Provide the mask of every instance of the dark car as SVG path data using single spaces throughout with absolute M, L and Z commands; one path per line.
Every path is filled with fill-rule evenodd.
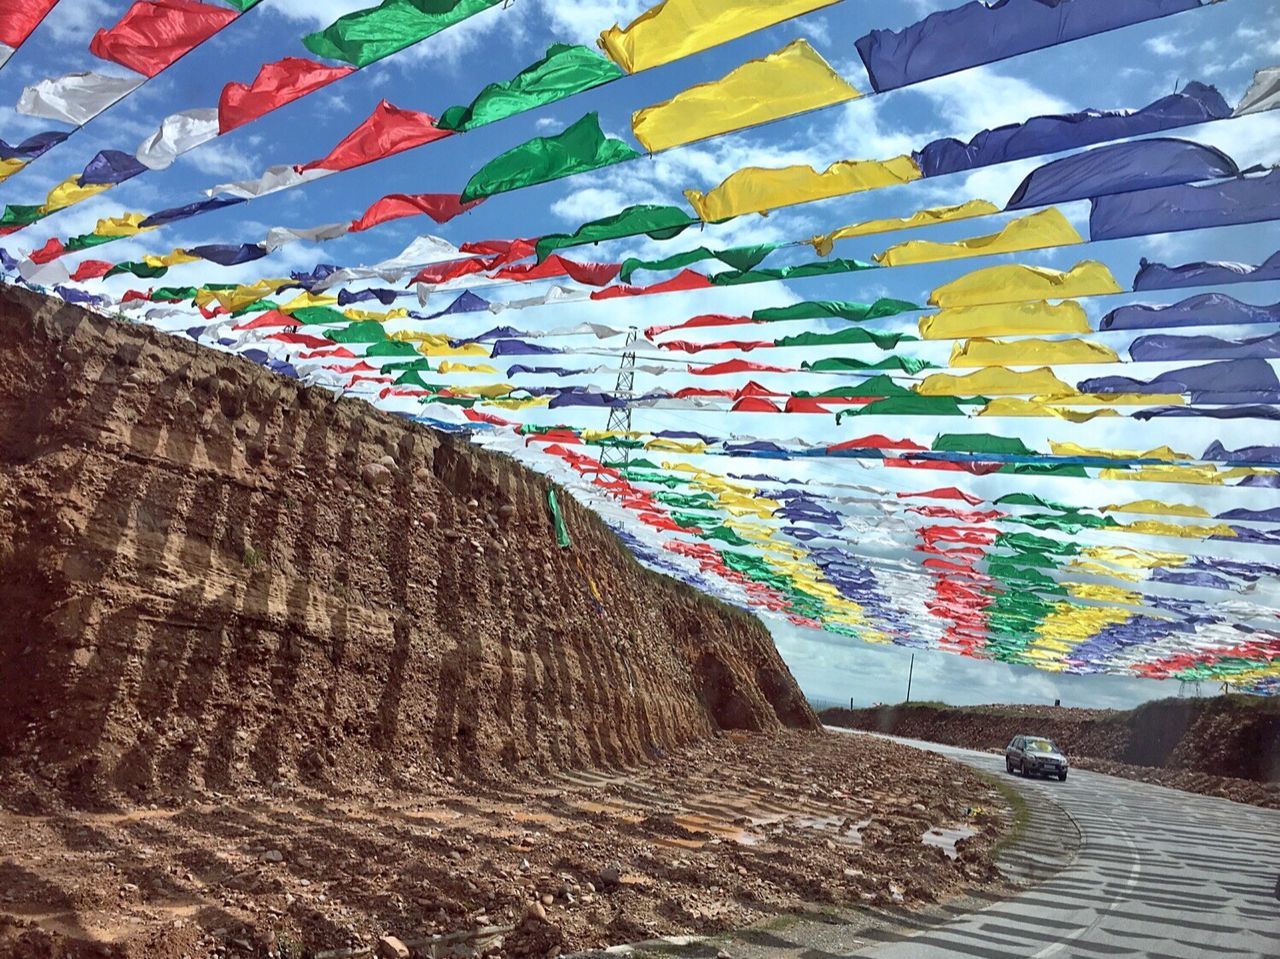
M 1006 749 L 1005 754 L 1007 771 L 1012 773 L 1016 770 L 1025 776 L 1038 775 L 1056 775 L 1059 780 L 1065 780 L 1068 772 L 1068 762 L 1066 757 L 1051 740 L 1043 737 L 1024 735 L 1019 735 L 1014 738 Z

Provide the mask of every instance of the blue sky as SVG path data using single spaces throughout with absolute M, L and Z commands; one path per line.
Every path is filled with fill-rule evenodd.
M 1045 113 L 1141 106 L 1193 79 L 1213 84 L 1235 104 L 1257 68 L 1280 62 L 1280 7 L 1272 0 L 1237 0 L 1066 45 L 594 174 L 498 197 L 442 228 L 420 217 L 318 246 L 298 243 L 244 268 L 177 267 L 164 284 L 252 280 L 326 262 L 352 266 L 394 256 L 421 232 L 455 241 L 562 232 L 636 202 L 678 203 L 685 188 L 707 189 L 742 166 L 889 158 L 944 135 L 970 136 L 985 128 Z M 37 247 L 48 237 L 89 232 L 99 216 L 155 210 L 199 199 L 204 188 L 257 175 L 271 165 L 319 158 L 384 97 L 398 106 L 433 113 L 470 100 L 487 82 L 509 78 L 557 41 L 592 44 L 601 30 L 635 16 L 649 4 L 634 0 L 517 0 L 401 53 L 186 155 L 165 172 L 151 173 L 1 242 L 11 250 Z M 852 42 L 874 27 L 899 27 L 959 0 L 910 0 L 895 5 L 847 3 L 538 111 L 295 189 L 104 248 L 102 255 L 117 260 L 205 242 L 258 242 L 272 225 L 303 227 L 351 219 L 387 192 L 457 192 L 487 159 L 531 137 L 559 131 L 588 111 L 599 111 L 605 130 L 628 139 L 630 113 L 804 36 L 859 90 L 870 91 Z M 251 80 L 260 64 L 286 56 L 307 56 L 300 37 L 367 3 L 348 0 L 264 0 L 257 8 L 0 188 L 5 203 L 39 203 L 50 186 L 77 171 L 101 148 L 132 150 L 169 112 L 215 105 L 225 82 Z M 1038 161 L 1027 161 L 739 220 L 664 244 L 628 240 L 581 254 L 612 262 L 628 254 L 660 255 L 700 245 L 796 240 L 866 218 L 905 215 L 922 207 L 983 197 L 1000 205 Z M 541 330 L 588 320 L 618 327 L 680 321 L 700 312 L 737 312 L 809 299 L 925 298 L 929 289 L 974 267 L 962 262 L 824 280 L 723 289 L 639 301 L 527 310 L 512 324 Z M 916 660 L 922 697 L 971 702 L 1028 698 L 1117 705 L 1170 693 L 1169 685 L 1109 677 L 1064 677 L 933 653 Z M 129 4 L 104 0 L 64 0 L 0 74 L 0 135 L 11 141 L 47 127 L 11 110 L 23 86 L 46 76 L 103 66 L 86 51 L 95 28 L 114 22 Z M 777 624 L 779 646 L 808 691 L 833 698 L 895 699 L 902 651 Z M 1018 259 L 1065 268 L 1086 256 L 1104 260 L 1126 284 L 1142 256 L 1173 263 L 1201 259 L 1259 261 L 1279 246 L 1273 224 L 1143 238 L 1033 254 Z M 1168 441 L 1197 455 L 1215 438 L 1232 448 L 1257 441 L 1261 423 L 1178 420 L 1088 426 L 1020 419 L 969 422 L 963 429 L 1017 436 L 1042 449 L 1049 438 L 1137 449 Z M 637 411 L 639 429 L 686 429 L 780 440 L 837 441 L 872 431 L 925 439 L 955 423 L 879 419 L 835 426 L 827 417 Z M 1201 503 L 1211 510 L 1274 506 L 1274 492 L 1029 479 L 1017 488 L 1089 506 L 1150 496 Z M 1279 161 L 1280 119 L 1274 112 L 1171 134 L 1219 146 L 1244 166 Z M 866 470 L 844 463 L 777 466 L 781 475 L 911 490 L 952 482 L 912 471 Z M 863 258 L 914 233 L 844 242 L 836 255 Z M 929 239 L 956 239 L 996 229 L 988 220 L 933 228 Z M 532 414 L 531 420 L 604 427 L 603 412 Z M 774 387 L 822 389 L 839 383 L 763 375 L 755 378 Z M 1280 284 L 1252 286 L 1240 296 L 1257 304 L 1280 299 Z M 458 320 L 448 331 L 470 334 L 511 318 Z M 965 486 L 981 496 L 1010 490 L 980 477 Z M 1247 559 L 1250 550 L 1214 543 L 1214 555 Z M 640 381 L 639 387 L 686 385 L 671 376 Z M 1081 226 L 1087 204 L 1062 207 Z M 1076 367 L 1079 378 L 1112 370 Z M 118 294 L 132 284 L 118 280 L 105 287 Z M 1147 296 L 1145 302 L 1171 302 L 1177 296 Z M 1166 540 L 1133 544 L 1170 549 Z M 865 547 L 891 556 L 891 544 Z M 787 366 L 812 357 L 786 355 Z M 613 350 L 582 340 L 583 349 Z

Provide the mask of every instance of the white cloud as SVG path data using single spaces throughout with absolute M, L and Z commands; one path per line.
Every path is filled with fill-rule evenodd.
M 1176 42 L 1181 38 L 1174 34 L 1164 34 L 1146 40 L 1143 44 L 1144 48 L 1154 55 L 1164 57 L 1174 57 L 1181 56 L 1185 50 Z

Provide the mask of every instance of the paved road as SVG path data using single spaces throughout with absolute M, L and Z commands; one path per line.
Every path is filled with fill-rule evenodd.
M 1053 810 L 1049 803 L 1058 803 L 1080 830 L 1080 844 L 1075 862 L 1017 896 L 926 929 L 906 939 L 857 949 L 847 954 L 885 959 L 1050 959 L 1131 957 L 1176 959 L 1280 957 L 1280 902 L 1276 897 L 1280 863 L 1280 812 L 1073 769 L 1065 783 L 1007 775 L 1001 756 L 929 743 L 897 740 L 940 753 L 1003 777 L 1027 797 L 1034 811 Z M 1033 839 L 1039 827 L 1037 816 L 1028 832 Z

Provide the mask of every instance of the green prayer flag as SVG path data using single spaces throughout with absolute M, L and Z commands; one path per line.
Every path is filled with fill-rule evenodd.
M 570 548 L 571 540 L 554 489 L 549 487 L 547 497 L 550 510 L 552 515 L 557 544 L 562 548 Z
M 346 14 L 320 32 L 310 34 L 303 38 L 303 45 L 317 56 L 346 62 L 358 67 L 362 67 L 414 44 L 501 2 L 501 0 L 385 0 L 380 5 Z
M 807 347 L 816 346 L 863 344 L 871 343 L 883 350 L 891 349 L 902 342 L 919 340 L 916 336 L 909 334 L 874 331 L 859 327 L 852 327 L 830 333 L 806 333 L 781 338 L 775 341 L 777 347 L 802 346 Z
M 934 397 L 909 394 L 908 395 L 887 397 L 854 409 L 842 410 L 836 414 L 837 424 L 847 417 L 881 415 L 920 415 L 961 416 L 965 414 L 956 398 L 943 396 Z
M 261 0 L 223 0 L 221 1 L 242 13 L 248 10 L 258 4 Z
M 703 540 L 719 540 L 734 546 L 749 546 L 750 542 L 728 527 L 721 525 L 708 530 L 704 530 L 698 534 Z
M 622 283 L 629 283 L 633 274 L 638 270 L 661 271 L 676 270 L 707 259 L 715 259 L 742 271 L 753 269 L 781 244 L 760 244 L 717 251 L 713 251 L 705 247 L 672 255 L 662 259 L 645 261 L 634 257 L 625 259 L 618 277 Z
M 434 391 L 438 391 L 442 388 L 438 385 L 429 383 L 423 380 L 421 372 L 417 370 L 409 370 L 398 377 L 395 381 L 395 385 L 400 386 L 413 386 Z
M 346 327 L 327 331 L 326 336 L 335 342 L 348 344 L 375 343 L 387 340 L 386 333 L 381 323 L 374 321 L 350 322 Z M 330 309 L 325 307 L 300 309 L 292 314 L 295 318 L 311 309 Z
M 175 303 L 190 300 L 194 300 L 198 293 L 197 287 L 161 287 L 152 291 L 150 298 L 152 302 L 168 302 Z
M 684 494 L 660 491 L 652 495 L 655 500 L 669 506 L 680 509 L 714 509 L 716 501 L 710 493 L 703 492 L 692 494 Z
M 645 204 L 628 207 L 619 213 L 584 224 L 571 234 L 550 234 L 539 239 L 536 245 L 537 261 L 541 262 L 558 250 L 577 246 L 642 235 L 661 241 L 674 238 L 701 221 L 679 207 Z
M 139 278 L 150 279 L 163 276 L 169 271 L 167 266 L 152 266 L 140 261 L 127 261 L 115 264 L 103 277 L 110 278 L 118 275 L 129 274 Z
M 924 370 L 937 368 L 936 364 L 914 357 L 904 357 L 895 355 L 884 358 L 874 363 L 854 358 L 835 357 L 814 361 L 806 361 L 801 364 L 801 369 L 815 373 L 894 369 L 899 370 L 910 375 L 914 375 Z
M 279 304 L 270 300 L 262 299 L 251 303 L 237 309 L 231 313 L 232 318 L 237 318 L 250 314 L 248 313 L 263 312 L 279 308 Z
M 932 451 L 940 451 L 974 453 L 988 453 L 1012 455 L 1034 455 L 1035 451 L 1029 448 L 1021 439 L 995 436 L 988 434 L 940 434 L 935 439 L 931 447 Z
M 66 252 L 76 252 L 99 246 L 123 238 L 119 236 L 100 235 L 92 233 L 75 237 L 69 239 L 64 246 Z
M 624 75 L 621 67 L 584 45 L 552 44 L 544 58 L 522 71 L 510 81 L 491 83 L 467 106 L 454 106 L 445 110 L 437 124 L 438 128 L 462 132 L 564 99 L 572 95 L 601 85 Z
M 835 301 L 813 301 L 803 302 L 784 307 L 760 309 L 753 312 L 752 319 L 762 322 L 814 319 L 839 318 L 857 322 L 919 310 L 923 308 L 907 301 L 889 298 L 881 298 L 870 304 Z
M 41 206 L 19 205 L 6 205 L 3 212 L 0 216 L 0 227 L 21 226 L 26 226 L 36 222 L 43 217 Z
M 1089 478 L 1085 467 L 1077 464 L 1046 464 L 1024 463 L 1007 463 L 998 471 L 1003 474 L 1044 475 L 1063 476 L 1075 478 Z
M 738 271 L 730 271 L 713 275 L 709 279 L 715 285 L 727 286 L 819 276 L 835 275 L 881 268 L 877 264 L 845 259 L 829 260 L 771 269 Z
M 386 339 L 382 341 L 371 343 L 363 354 L 367 357 L 406 357 L 419 355 L 417 349 L 412 343 L 404 341 Z M 330 338 L 337 338 L 330 334 Z
M 570 176 L 637 158 L 641 155 L 622 141 L 606 137 L 600 127 L 598 113 L 589 113 L 560 134 L 550 137 L 537 137 L 506 152 L 484 165 L 469 181 L 462 194 L 461 201 L 466 202 Z
M 335 323 L 348 324 L 350 319 L 340 311 L 331 307 L 321 306 L 297 308 L 288 314 L 301 325 L 319 325 Z M 385 339 L 385 333 L 380 323 L 370 322 L 360 325 L 372 334 L 374 328 L 381 334 L 377 339 Z M 358 339 L 347 342 L 370 342 L 371 340 Z
M 1032 506 L 1059 511 L 1074 511 L 1073 507 L 1046 500 L 1036 495 L 1023 492 L 1019 492 L 1004 495 L 993 501 L 995 505 L 1019 505 Z

